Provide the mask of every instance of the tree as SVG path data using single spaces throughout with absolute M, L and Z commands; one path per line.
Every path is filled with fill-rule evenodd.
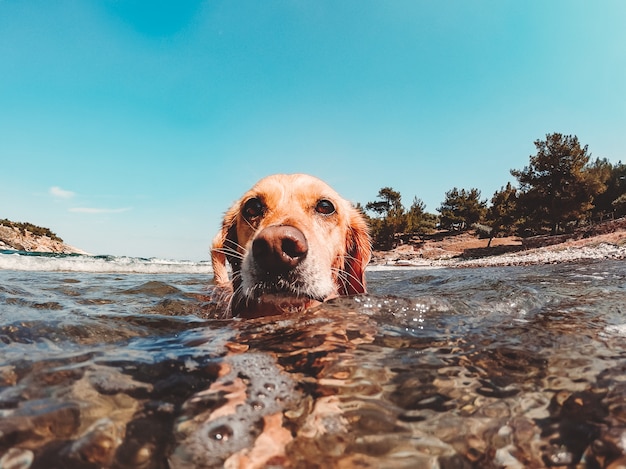
M 377 196 L 380 200 L 366 203 L 366 210 L 372 211 L 376 213 L 381 217 L 398 216 L 403 213 L 404 209 L 401 203 L 401 194 L 389 187 L 385 187 L 380 189 Z
M 616 217 L 619 217 L 626 216 L 626 193 L 623 193 L 622 195 L 615 199 L 612 203 L 613 210 Z
M 612 199 L 611 206 L 613 210 L 612 216 L 619 217 L 626 216 L 626 164 L 622 164 L 620 160 L 613 168 L 611 177 L 608 182 L 606 191 Z
M 596 160 L 589 163 L 583 169 L 583 176 L 587 183 L 593 195 L 592 200 L 593 205 L 590 211 L 591 216 L 601 220 L 604 216 L 612 211 L 610 205 L 613 199 L 607 201 L 607 188 L 607 184 L 611 178 L 613 169 L 613 165 L 605 158 L 602 159 L 598 158 Z
M 509 236 L 515 233 L 518 218 L 517 209 L 517 189 L 512 186 L 510 182 L 505 187 L 495 192 L 491 200 L 491 205 L 487 212 L 487 219 L 491 228 L 490 239 L 488 245 L 489 247 L 493 238 L 498 236 L 505 235 Z
M 459 190 L 456 187 L 445 193 L 445 198 L 441 205 L 437 210 L 440 212 L 440 216 L 439 220 L 441 228 L 453 231 L 454 230 L 460 230 L 463 222 L 459 208 L 461 202 L 461 198 Z
M 389 187 L 383 187 L 378 194 L 378 200 L 372 202 L 368 202 L 364 208 L 375 213 L 379 216 L 369 219 L 372 237 L 374 246 L 380 249 L 390 249 L 394 247 L 396 233 L 400 233 L 404 231 L 406 227 L 406 219 L 401 201 L 401 194 Z
M 596 159 L 587 169 L 588 177 L 592 180 L 598 181 L 602 186 L 603 190 L 598 193 L 594 199 L 593 214 L 595 218 L 600 220 L 607 216 L 612 217 L 616 217 L 623 216 L 625 213 L 617 208 L 622 204 L 615 202 L 626 193 L 626 165 L 620 162 L 614 165 L 605 158 L 603 159 Z
M 434 231 L 437 223 L 437 217 L 434 215 L 426 212 L 424 203 L 420 198 L 415 197 L 411 206 L 406 214 L 406 232 L 420 236 Z
M 534 141 L 538 154 L 530 156 L 530 163 L 522 170 L 511 170 L 511 174 L 518 180 L 520 188 L 518 203 L 521 215 L 524 219 L 526 229 L 533 233 L 539 233 L 547 229 L 555 234 L 569 224 L 582 218 L 592 207 L 592 199 L 599 189 L 585 174 L 584 169 L 590 158 L 587 145 L 582 148 L 576 136 L 565 136 L 559 133 L 547 134 L 545 140 Z
M 459 231 L 466 230 L 483 219 L 486 213 L 486 202 L 480 200 L 481 192 L 477 189 L 473 188 L 468 191 L 464 189 L 458 190 L 456 187 L 446 193 L 446 197 L 440 208 L 436 209 L 440 212 L 440 227 L 453 231 Z

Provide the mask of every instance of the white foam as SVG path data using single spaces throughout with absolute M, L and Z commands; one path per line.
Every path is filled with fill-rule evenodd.
M 605 327 L 605 333 L 612 335 L 626 336 L 626 324 L 619 324 L 617 325 L 609 325 Z
M 13 253 L 0 253 L 0 269 L 23 271 L 73 272 L 116 273 L 139 273 L 143 274 L 174 273 L 184 274 L 188 273 L 211 274 L 212 270 L 209 262 L 180 261 L 154 258 L 148 259 L 129 257 L 76 255 L 34 255 L 17 252 Z
M 404 263 L 402 264 L 376 264 L 366 266 L 366 272 L 392 271 L 420 270 L 437 269 L 443 268 L 447 265 L 438 265 L 434 263 L 430 264 L 418 263 Z

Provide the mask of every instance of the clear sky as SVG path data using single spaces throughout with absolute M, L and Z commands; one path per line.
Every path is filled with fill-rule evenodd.
M 535 149 L 533 141 L 553 132 L 577 135 L 595 157 L 626 161 L 626 1 L 620 0 L 367 1 L 286 0 L 282 1 L 0 0 L 0 217 L 49 227 L 68 242 L 91 253 L 198 260 L 207 259 L 210 242 L 228 205 L 260 178 L 276 172 L 306 172 L 324 179 L 349 200 L 364 204 L 375 199 L 379 189 L 388 185 L 401 193 L 406 207 L 418 196 L 434 214 L 450 188 L 479 188 L 485 200 L 512 179 L 508 170 L 524 168 Z

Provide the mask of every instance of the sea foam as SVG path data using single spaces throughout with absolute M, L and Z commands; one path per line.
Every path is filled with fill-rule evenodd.
M 0 269 L 9 270 L 28 271 L 65 272 L 125 273 L 157 274 L 176 273 L 184 274 L 191 273 L 206 274 L 213 273 L 209 261 L 200 262 L 172 260 L 153 258 L 148 259 L 122 256 L 99 256 L 40 253 L 31 253 L 19 251 L 0 251 Z

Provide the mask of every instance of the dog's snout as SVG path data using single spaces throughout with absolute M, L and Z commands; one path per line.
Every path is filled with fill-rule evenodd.
M 306 256 L 308 252 L 308 244 L 305 236 L 300 230 L 292 226 L 283 225 L 281 226 L 271 226 L 263 229 L 257 236 L 252 245 L 253 256 L 255 260 L 265 271 L 274 273 L 288 271 L 294 269 Z

